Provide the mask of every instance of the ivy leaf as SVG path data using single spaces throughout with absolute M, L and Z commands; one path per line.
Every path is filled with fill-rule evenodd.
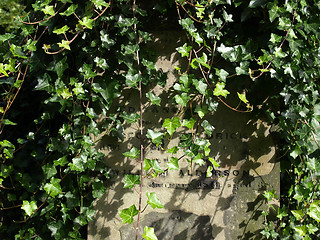
M 218 82 L 214 90 L 214 93 L 212 93 L 216 96 L 220 96 L 227 97 L 227 96 L 230 92 L 226 90 L 225 89 L 225 83 L 223 82 Z
M 201 167 L 204 163 L 203 156 L 204 155 L 200 153 L 196 155 L 192 161 L 195 163 L 200 165 Z
M 305 236 L 307 232 L 307 227 L 304 225 L 300 226 L 294 226 L 293 229 L 298 232 L 300 236 Z
M 203 118 L 208 111 L 207 108 L 207 106 L 200 107 L 202 106 L 198 105 L 197 106 L 195 109 L 195 112 L 198 114 L 201 119 Z
M 112 39 L 110 39 L 108 33 L 107 34 L 105 30 L 101 30 L 100 33 L 100 37 L 102 44 L 103 47 L 108 49 L 115 44 L 115 41 Z
M 84 63 L 82 67 L 79 69 L 79 73 L 80 71 L 86 79 L 92 78 L 97 76 L 97 72 L 96 74 L 92 69 L 93 69 L 93 64 L 90 64 Z
M 193 84 L 199 92 L 200 93 L 204 95 L 206 94 L 206 92 L 207 84 L 200 80 L 194 79 L 192 80 Z
M 1 43 L 7 41 L 15 36 L 16 35 L 9 33 L 5 33 L 7 34 L 0 35 L 0 41 Z
M 320 222 L 320 200 L 317 200 L 310 204 L 310 206 L 309 210 L 307 214 L 312 218 L 318 222 Z
M 180 119 L 178 117 L 174 117 L 171 121 L 171 119 L 165 119 L 164 124 L 163 122 L 163 127 L 166 128 L 167 132 L 171 135 L 170 136 L 174 133 L 177 128 L 181 126 Z
M 315 171 L 315 175 L 318 176 L 320 175 L 320 161 L 318 159 L 314 158 L 309 158 L 309 160 L 307 162 L 307 166 L 313 171 Z
M 84 167 L 83 163 L 81 159 L 82 158 L 76 157 L 72 159 L 72 163 L 69 163 L 70 169 L 74 171 L 83 172 L 85 170 Z
M 43 9 L 41 10 L 46 14 L 53 16 L 55 15 L 54 7 L 50 5 L 48 5 Z
M 190 120 L 186 119 L 183 119 L 183 120 L 182 126 L 184 126 L 190 129 L 193 129 L 193 127 L 196 122 L 196 120 L 192 118 L 188 119 Z
M 206 172 L 206 177 L 208 178 L 212 176 L 212 172 L 213 168 L 211 165 L 209 165 Z
M 32 216 L 31 215 L 37 208 L 37 206 L 36 201 L 33 201 L 29 202 L 24 200 L 22 205 L 21 208 L 22 209 L 25 211 L 28 216 Z
M 77 8 L 79 6 L 76 4 L 72 4 L 71 6 L 67 8 L 64 12 L 60 13 L 60 15 L 65 16 L 69 16 L 73 14 Z
M 178 158 L 172 157 L 171 157 L 169 162 L 167 162 L 167 166 L 169 170 L 180 170 L 178 162 Z
M 156 193 L 154 192 L 150 192 L 152 193 L 147 192 L 146 195 L 147 193 L 147 197 L 148 199 L 147 204 L 149 204 L 153 209 L 158 208 L 162 208 L 164 207 L 161 203 L 159 199 L 156 197 Z
M 212 133 L 213 132 L 215 128 L 206 120 L 204 120 L 201 124 L 201 125 L 205 131 L 206 134 L 210 137 L 211 137 Z
M 237 94 L 240 100 L 245 103 L 247 104 L 248 103 L 248 99 L 247 101 L 245 92 L 241 94 L 238 92 L 237 93 Z
M 136 208 L 135 204 L 134 206 L 133 204 L 131 207 L 124 209 L 120 211 L 120 217 L 121 217 L 124 224 L 127 223 L 131 224 L 133 221 L 133 217 L 137 215 L 139 212 Z
M 194 58 L 191 63 L 192 64 L 190 64 L 192 68 L 197 69 L 198 67 L 199 66 L 194 63 L 197 63 L 209 69 L 210 69 L 210 65 L 207 64 L 207 56 L 204 52 L 202 56 L 203 57 L 198 58 Z
M 167 149 L 167 153 L 171 153 L 176 154 L 178 151 L 179 150 L 177 146 L 175 146 L 169 149 Z
M 268 12 L 269 12 L 269 19 L 271 23 L 279 16 L 278 10 L 279 8 L 275 3 Z
M 120 114 L 120 118 L 121 117 L 129 123 L 129 124 L 132 123 L 136 122 L 139 118 L 140 120 L 140 115 L 137 113 L 133 113 L 129 114 L 125 112 L 124 112 Z
M 125 188 L 129 188 L 130 190 L 133 186 L 134 187 L 135 184 L 140 184 L 140 176 L 138 175 L 125 175 L 124 179 L 125 179 L 124 189 Z
M 186 89 L 189 88 L 189 87 L 191 83 L 191 79 L 193 75 L 183 74 L 185 75 L 180 76 L 179 78 L 179 82 L 183 84 Z
M 267 1 L 268 0 L 251 0 L 248 7 L 250 8 L 254 8 L 264 5 Z
M 216 71 L 216 76 L 218 76 L 222 82 L 226 82 L 226 79 L 229 74 L 228 72 L 223 69 L 215 69 Z
M 47 193 L 48 194 L 53 197 L 57 196 L 58 194 L 62 193 L 62 190 L 60 184 L 60 180 L 55 178 L 51 178 L 50 183 L 46 183 L 44 187 L 44 189 Z
M 62 27 L 53 31 L 53 33 L 58 34 L 65 34 L 69 29 L 70 28 L 66 25 Z
M 134 71 L 130 70 L 129 70 L 125 77 L 126 79 L 126 85 L 129 87 L 136 87 L 141 78 L 139 74 Z
M 157 173 L 164 173 L 164 171 L 161 167 L 156 159 L 151 159 L 153 160 L 148 159 L 145 159 L 144 162 L 144 170 L 147 171 L 151 168 L 152 169 Z
M 187 43 L 186 43 L 182 46 L 175 49 L 180 53 L 182 57 L 188 57 L 190 52 L 192 48 L 191 46 L 187 46 Z
M 144 238 L 147 240 L 158 240 L 158 239 L 155 234 L 154 232 L 154 228 L 145 226 L 143 237 Z
M 208 158 L 211 163 L 212 163 L 213 167 L 217 168 L 220 167 L 220 164 L 215 161 L 212 157 L 210 157 Z
M 93 19 L 90 19 L 89 17 L 85 17 L 81 20 L 79 20 L 79 23 L 83 26 L 84 26 L 89 29 L 92 29 L 93 27 L 92 25 Z
M 70 41 L 61 40 L 63 41 L 60 43 L 58 43 L 58 46 L 62 48 L 64 48 L 68 50 L 71 50 L 69 45 Z
M 148 129 L 147 132 L 146 136 L 150 139 L 151 139 L 153 143 L 157 144 L 157 146 L 162 144 L 162 139 L 164 134 L 163 133 L 154 131 L 150 129 Z
M 108 4 L 103 0 L 92 0 L 92 1 L 96 6 L 98 8 L 102 6 L 106 7 L 110 5 Z
M 183 106 L 184 107 L 186 107 L 187 104 L 190 99 L 190 98 L 187 93 L 183 93 L 180 95 L 175 95 L 174 98 L 177 104 L 179 104 Z
M 243 61 L 245 62 L 240 62 L 240 66 L 238 67 L 236 67 L 236 74 L 239 75 L 249 75 L 249 64 L 251 64 L 247 61 Z
M 233 22 L 232 15 L 233 14 L 228 14 L 224 9 L 223 12 L 223 18 L 224 18 L 226 22 Z
M 154 104 L 160 106 L 161 98 L 155 95 L 153 92 L 149 91 L 146 95 L 148 97 L 152 104 Z
M 123 153 L 123 155 L 132 159 L 134 159 L 139 158 L 140 152 L 141 151 L 134 147 L 128 152 Z

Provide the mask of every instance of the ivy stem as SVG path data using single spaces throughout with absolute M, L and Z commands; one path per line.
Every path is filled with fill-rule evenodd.
M 141 134 L 140 141 L 140 184 L 139 197 L 138 216 L 136 230 L 136 240 L 138 239 L 140 221 L 142 205 L 142 198 L 143 178 L 143 174 L 144 154 L 144 148 L 143 143 L 144 139 L 143 130 L 143 113 L 142 92 L 142 75 L 140 66 L 139 49 L 136 52 L 136 56 L 138 72 L 140 79 L 138 88 L 139 92 L 140 116 L 140 136 Z M 136 23 L 133 26 L 134 31 L 135 35 L 135 39 L 137 46 L 139 43 L 139 37 L 138 35 Z M 136 0 L 134 0 L 132 8 L 133 8 L 133 16 L 135 19 L 136 5 Z

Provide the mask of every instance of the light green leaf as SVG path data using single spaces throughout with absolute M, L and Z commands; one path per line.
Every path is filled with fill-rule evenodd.
M 53 197 L 57 196 L 58 194 L 62 193 L 62 190 L 60 184 L 60 179 L 52 178 L 51 177 L 50 183 L 46 183 L 44 187 L 44 189 L 47 193 L 48 194 Z
M 320 222 L 320 200 L 317 200 L 310 204 L 310 206 L 309 210 L 307 214 L 312 218 L 318 222 Z
M 182 46 L 175 49 L 180 53 L 182 57 L 188 57 L 190 52 L 192 48 L 191 46 L 187 46 L 187 43 L 186 43 Z
M 211 165 L 209 165 L 206 172 L 206 177 L 208 178 L 212 176 L 212 172 L 213 168 Z
M 200 107 L 200 105 L 197 105 L 196 109 L 195 107 L 195 112 L 198 114 L 201 119 L 203 118 L 208 111 L 207 108 L 207 106 Z
M 171 157 L 169 162 L 167 162 L 168 169 L 171 170 L 180 170 L 178 162 L 178 158 L 172 157 Z
M 294 230 L 298 232 L 300 236 L 305 236 L 307 232 L 307 227 L 304 225 L 300 226 L 297 226 L 293 227 Z
M 145 226 L 143 237 L 144 238 L 146 239 L 144 240 L 158 240 L 158 239 L 155 234 L 154 232 L 154 228 Z
M 72 93 L 70 92 L 68 88 L 64 88 L 66 89 L 63 89 L 61 93 L 58 94 L 64 99 L 67 99 L 71 97 L 72 97 Z
M 77 8 L 79 6 L 76 4 L 72 4 L 71 6 L 67 8 L 67 10 L 59 14 L 65 16 L 69 16 L 73 14 Z
M 153 143 L 157 144 L 157 146 L 162 144 L 162 139 L 164 134 L 163 133 L 154 131 L 150 129 L 148 129 L 147 132 L 146 136 L 150 139 L 151 139 Z
M 36 201 L 33 201 L 29 202 L 24 200 L 22 205 L 21 208 L 22 209 L 25 211 L 28 216 L 32 216 L 31 215 L 37 208 L 37 206 Z
M 17 123 L 10 121 L 12 120 L 7 119 L 3 119 L 2 122 L 3 125 L 17 125 Z
M 192 161 L 195 163 L 200 165 L 201 166 L 205 163 L 203 159 L 203 154 L 199 154 L 201 153 L 198 154 L 194 157 Z
M 88 17 L 84 17 L 83 19 L 79 21 L 79 23 L 87 28 L 92 29 L 93 27 L 92 25 L 93 19 L 91 19 Z
M 218 82 L 214 90 L 214 95 L 216 96 L 220 96 L 227 97 L 227 96 L 230 92 L 226 90 L 225 89 L 225 83 L 223 82 Z
M 123 155 L 132 159 L 134 159 L 139 158 L 140 152 L 141 151 L 134 147 L 128 152 L 123 153 Z
M 183 106 L 184 107 L 186 107 L 187 104 L 190 99 L 190 98 L 187 93 L 183 92 L 185 93 L 183 93 L 180 95 L 175 95 L 174 98 L 177 104 L 179 104 Z
M 92 0 L 92 1 L 96 6 L 98 8 L 102 6 L 106 7 L 110 5 L 108 4 L 103 0 Z
M 149 91 L 146 95 L 148 97 L 152 104 L 154 104 L 160 106 L 161 98 L 155 95 L 153 92 Z
M 183 119 L 183 120 L 182 126 L 184 126 L 190 129 L 193 129 L 193 127 L 196 122 L 196 120 L 192 118 L 188 119 L 190 120 L 186 119 Z
M 127 223 L 131 224 L 133 221 L 133 217 L 137 215 L 139 212 L 136 208 L 135 204 L 134 206 L 133 204 L 131 207 L 124 209 L 120 211 L 120 217 L 121 217 L 124 224 Z
M 247 104 L 248 103 L 248 99 L 247 101 L 245 92 L 241 94 L 238 92 L 237 92 L 239 99 L 243 102 Z
M 124 188 L 129 188 L 130 190 L 133 186 L 134 187 L 135 184 L 140 184 L 140 175 L 125 175 L 125 178 L 124 176 L 125 181 Z
M 147 204 L 149 204 L 153 209 L 158 208 L 163 208 L 163 206 L 160 201 L 156 196 L 156 193 L 154 192 L 150 192 L 152 193 L 147 192 L 146 194 L 148 199 Z
M 46 14 L 53 16 L 55 15 L 54 7 L 50 5 L 48 5 L 43 9 L 41 10 Z
M 211 163 L 212 163 L 213 167 L 217 168 L 220 167 L 220 164 L 215 161 L 212 157 L 210 157 L 208 158 Z
M 58 34 L 65 34 L 69 29 L 70 28 L 66 25 L 62 27 L 53 31 L 53 33 Z
M 167 153 L 171 153 L 176 154 L 178 151 L 179 150 L 177 146 L 175 146 L 169 149 L 167 149 Z
M 207 56 L 204 52 L 202 56 L 203 57 L 198 58 L 194 58 L 191 63 L 192 64 L 190 64 L 192 68 L 197 69 L 198 67 L 199 66 L 194 63 L 197 63 L 209 69 L 210 69 L 210 65 L 208 64 L 207 63 Z
M 164 124 L 163 122 L 163 127 L 166 128 L 167 132 L 171 135 L 170 136 L 174 133 L 177 128 L 181 126 L 180 119 L 178 117 L 174 117 L 171 121 L 171 119 L 165 119 Z
M 161 167 L 156 159 L 151 159 L 153 160 L 148 159 L 145 159 L 144 162 L 144 170 L 147 171 L 151 168 L 152 169 L 157 173 L 164 173 L 164 171 Z

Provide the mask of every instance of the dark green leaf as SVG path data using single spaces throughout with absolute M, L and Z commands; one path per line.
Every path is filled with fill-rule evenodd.
M 120 211 L 120 217 L 121 217 L 124 224 L 127 223 L 131 224 L 133 221 L 133 217 L 137 215 L 139 212 L 136 208 L 135 204 L 134 206 L 133 204 L 131 207 L 124 209 Z
M 140 175 L 125 175 L 124 180 L 125 178 L 125 180 L 124 188 L 128 188 L 132 189 L 130 188 L 134 187 L 135 184 L 140 184 Z
M 154 104 L 160 106 L 161 98 L 155 95 L 153 92 L 149 91 L 146 95 L 148 97 L 152 104 Z
M 62 193 L 61 187 L 60 184 L 60 180 L 55 178 L 51 178 L 50 183 L 46 183 L 44 187 L 44 189 L 47 193 L 48 194 L 53 197 L 57 196 L 58 194 Z

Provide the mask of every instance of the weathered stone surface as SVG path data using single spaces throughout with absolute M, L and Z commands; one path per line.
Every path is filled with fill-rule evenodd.
M 147 202 L 146 192 L 155 192 L 165 208 L 161 209 L 152 209 L 149 205 L 142 215 L 141 232 L 145 225 L 154 227 L 159 240 L 166 239 L 181 239 L 185 240 L 204 239 L 228 240 L 243 239 L 261 239 L 260 233 L 264 219 L 261 213 L 266 206 L 262 204 L 263 199 L 261 195 L 266 188 L 270 189 L 274 188 L 279 194 L 279 166 L 276 162 L 276 148 L 270 133 L 271 126 L 262 120 L 254 118 L 251 114 L 236 112 L 220 104 L 218 110 L 205 118 L 216 128 L 210 140 L 212 149 L 210 155 L 221 165 L 213 173 L 212 178 L 206 178 L 205 174 L 207 166 L 190 166 L 185 157 L 179 159 L 180 171 L 172 170 L 156 178 L 144 178 L 143 201 L 143 208 Z M 109 189 L 102 198 L 96 202 L 97 215 L 89 226 L 88 240 L 96 240 L 100 239 L 123 240 L 135 239 L 134 225 L 124 226 L 119 215 L 119 211 L 134 204 L 138 205 L 138 194 L 132 189 L 123 189 L 124 182 L 123 178 L 125 174 L 139 174 L 139 167 L 137 162 L 123 156 L 122 153 L 128 151 L 134 146 L 138 147 L 140 141 L 139 130 L 137 124 L 123 125 L 123 141 L 110 137 L 103 137 L 97 147 L 106 154 L 106 162 L 113 170 L 114 176 L 109 184 Z M 160 130 L 164 118 L 170 118 L 179 111 L 178 106 L 172 103 L 171 98 L 170 88 L 177 79 L 173 68 L 180 63 L 177 55 L 172 53 L 177 46 L 182 45 L 176 41 L 182 33 L 155 33 L 155 47 L 163 50 L 163 54 L 158 57 L 157 67 L 168 73 L 168 84 L 163 88 L 159 86 L 154 86 L 153 91 L 167 101 L 158 106 L 145 105 L 144 122 L 145 129 L 151 128 L 155 130 Z M 125 111 L 132 113 L 138 111 L 138 91 L 128 90 L 118 104 Z M 157 159 L 162 167 L 166 170 L 166 163 L 172 155 L 150 144 L 145 150 L 146 158 Z M 180 127 L 168 145 L 168 149 L 178 144 L 181 133 L 185 132 L 186 128 Z M 183 152 L 178 152 L 177 156 L 183 156 Z

